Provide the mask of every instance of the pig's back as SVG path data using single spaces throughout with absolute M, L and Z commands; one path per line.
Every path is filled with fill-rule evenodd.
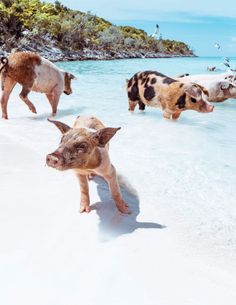
M 191 75 L 178 78 L 176 79 L 182 82 L 196 82 L 200 84 L 200 82 L 204 84 L 205 83 L 216 81 L 220 81 L 224 80 L 227 76 L 234 75 L 231 73 L 223 73 L 219 74 L 205 74 Z
M 74 124 L 73 128 L 86 128 L 94 130 L 98 130 L 105 127 L 105 126 L 100 120 L 95 117 L 91 116 L 78 116 Z
M 46 59 L 42 58 L 42 61 L 40 65 L 36 65 L 35 68 L 36 80 L 35 78 L 34 84 L 32 90 L 38 92 L 50 93 L 56 86 L 60 93 L 64 90 L 64 75 L 62 71 L 52 63 Z
M 32 81 L 35 76 L 35 68 L 36 66 L 40 66 L 42 62 L 42 58 L 37 54 L 30 52 L 15 52 L 17 53 L 13 53 L 8 56 L 7 75 L 14 80 L 22 85 L 26 85 L 32 83 Z
M 28 52 L 16 52 L 9 55 L 8 60 L 8 64 L 7 73 L 9 77 L 13 79 L 17 82 L 22 85 L 31 87 L 33 83 L 32 91 L 47 93 L 49 93 L 58 85 L 58 90 L 62 92 L 64 89 L 64 75 L 62 71 L 49 61 L 43 58 L 39 55 L 35 53 L 26 51 Z

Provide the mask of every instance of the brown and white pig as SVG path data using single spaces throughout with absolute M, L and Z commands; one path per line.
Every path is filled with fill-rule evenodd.
M 209 94 L 210 95 L 206 98 L 210 102 L 222 102 L 226 100 L 231 98 L 235 99 L 236 97 L 236 76 L 232 74 L 228 73 L 222 73 L 224 74 L 219 74 L 211 75 L 207 74 L 193 75 L 186 75 L 180 76 L 176 79 L 178 80 L 185 83 L 192 82 L 196 83 L 206 88 Z
M 206 97 L 208 93 L 206 89 L 198 84 L 192 83 L 185 84 L 185 83 L 175 80 L 156 71 L 146 71 L 137 73 L 129 80 L 127 80 L 127 91 L 129 103 L 129 110 L 133 112 L 137 104 L 139 104 L 139 109 L 144 110 L 146 105 L 154 107 L 161 108 L 163 112 L 163 117 L 169 119 L 178 119 L 182 111 L 189 110 L 194 110 L 203 113 L 212 112 L 214 107 L 208 103 Z
M 11 93 L 16 84 L 19 83 L 22 87 L 22 89 L 19 96 L 26 104 L 33 113 L 36 113 L 36 109 L 28 97 L 30 91 L 45 93 L 48 99 L 52 109 L 52 115 L 56 115 L 58 104 L 60 97 L 63 92 L 68 95 L 72 93 L 71 84 L 71 79 L 76 78 L 72 74 L 61 70 L 48 60 L 33 52 L 15 52 L 6 57 L 1 57 L 1 62 L 2 66 L 0 67 L 1 77 L 1 84 L 2 94 L 1 98 L 2 116 L 4 119 L 8 119 L 7 106 L 8 100 Z
M 90 205 L 88 179 L 89 175 L 97 175 L 102 177 L 107 181 L 111 193 L 119 211 L 126 214 L 130 213 L 127 205 L 122 198 L 118 182 L 115 168 L 111 163 L 108 152 L 108 143 L 120 128 L 115 128 L 105 127 L 101 121 L 94 117 L 80 116 L 76 120 L 72 128 L 62 122 L 50 120 L 49 121 L 56 125 L 63 135 L 58 148 L 52 153 L 47 155 L 46 160 L 47 165 L 58 170 L 64 170 L 73 169 L 79 180 L 81 193 L 80 206 L 80 212 L 90 212 Z

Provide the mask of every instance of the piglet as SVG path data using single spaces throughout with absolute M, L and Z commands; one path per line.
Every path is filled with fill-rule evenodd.
M 73 169 L 79 180 L 81 193 L 80 212 L 90 212 L 90 205 L 88 179 L 89 175 L 97 175 L 103 177 L 108 183 L 110 191 L 118 209 L 121 213 L 130 214 L 128 206 L 123 200 L 118 183 L 115 167 L 111 163 L 108 152 L 108 143 L 120 128 L 115 128 L 105 127 L 101 121 L 94 117 L 78 116 L 72 128 L 61 122 L 47 119 L 52 123 L 61 131 L 62 135 L 61 141 L 58 148 L 52 153 L 47 155 L 46 160 L 47 165 L 58 170 L 64 170 Z
M 59 68 L 48 60 L 40 56 L 39 54 L 31 52 L 15 52 L 6 57 L 2 57 L 0 61 L 1 65 L 0 69 L 1 79 L 2 94 L 1 98 L 2 116 L 4 119 L 8 119 L 7 106 L 10 94 L 17 83 L 21 84 L 22 88 L 19 96 L 23 102 L 27 105 L 31 112 L 36 113 L 36 109 L 32 102 L 29 100 L 28 95 L 31 91 L 45 93 L 52 109 L 52 115 L 56 114 L 60 97 L 63 92 L 68 95 L 72 93 L 71 84 L 71 80 L 76 77 L 72 74 L 64 71 Z

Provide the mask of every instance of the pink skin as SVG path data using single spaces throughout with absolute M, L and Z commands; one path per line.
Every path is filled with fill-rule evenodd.
M 214 106 L 212 105 L 207 104 L 206 109 L 206 111 L 202 111 L 208 113 L 210 112 L 213 112 Z
M 90 213 L 89 185 L 88 184 L 90 176 L 98 175 L 104 178 L 107 182 L 113 198 L 119 211 L 124 214 L 130 214 L 128 206 L 124 201 L 121 194 L 117 178 L 115 167 L 111 164 L 108 152 L 108 142 L 115 134 L 119 128 L 105 128 L 103 124 L 98 119 L 94 118 L 83 117 L 79 116 L 76 121 L 73 128 L 71 128 L 66 124 L 56 121 L 49 120 L 57 126 L 64 136 L 58 149 L 54 153 L 47 155 L 46 163 L 49 166 L 56 169 L 61 170 L 73 169 L 74 170 L 79 181 L 81 193 L 80 206 L 80 212 Z M 85 128 L 91 128 L 98 131 L 92 131 Z

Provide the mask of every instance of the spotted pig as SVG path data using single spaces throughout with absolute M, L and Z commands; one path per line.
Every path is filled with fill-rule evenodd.
M 138 103 L 139 105 L 139 109 L 144 110 L 146 106 L 161 108 L 163 112 L 163 117 L 169 119 L 178 119 L 182 111 L 189 110 L 193 110 L 204 113 L 212 112 L 214 107 L 207 102 L 206 96 L 208 95 L 208 91 L 200 85 L 193 83 L 185 83 L 175 80 L 156 71 L 146 71 L 137 73 L 129 80 L 127 80 L 127 90 L 129 105 L 129 111 L 133 111 Z

